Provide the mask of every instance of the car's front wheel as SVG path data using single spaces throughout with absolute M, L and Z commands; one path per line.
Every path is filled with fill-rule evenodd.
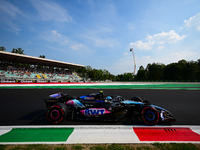
M 141 110 L 141 117 L 143 122 L 148 125 L 156 125 L 154 124 L 158 123 L 159 119 L 159 114 L 155 108 L 150 106 L 144 106 Z
M 61 103 L 57 103 L 53 105 L 49 108 L 49 109 L 47 113 L 47 119 L 48 119 L 50 123 L 57 124 L 58 124 L 66 118 L 68 112 L 67 110 L 67 106 L 65 104 Z

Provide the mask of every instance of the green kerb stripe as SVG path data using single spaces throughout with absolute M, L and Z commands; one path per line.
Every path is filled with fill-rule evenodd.
M 200 90 L 200 84 L 156 84 L 138 85 L 114 85 L 110 84 L 112 85 L 72 85 L 74 86 L 68 85 L 60 85 L 48 86 L 44 85 L 40 86 L 4 86 L 0 87 L 1 88 L 22 88 L 20 89 L 29 88 L 55 88 L 72 89 L 179 89 L 196 90 Z
M 0 142 L 65 142 L 71 134 L 73 132 L 74 128 L 28 128 L 20 129 L 14 128 L 9 132 L 1 136 L 0 137 Z

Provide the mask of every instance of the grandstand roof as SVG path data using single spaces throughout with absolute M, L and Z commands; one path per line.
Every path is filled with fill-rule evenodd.
M 44 58 L 35 57 L 26 55 L 13 53 L 2 51 L 0 51 L 0 61 L 7 61 L 15 63 L 22 63 L 35 65 L 48 66 L 63 68 L 74 69 L 82 67 L 86 67 L 83 65 L 76 64 L 65 62 L 64 62 L 53 60 L 48 59 Z

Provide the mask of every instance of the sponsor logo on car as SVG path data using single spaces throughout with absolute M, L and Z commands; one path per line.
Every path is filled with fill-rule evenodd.
M 95 105 L 91 104 L 85 104 L 86 107 L 93 107 Z
M 91 108 L 89 109 L 81 110 L 81 112 L 83 115 L 90 116 L 100 115 L 104 115 L 110 113 L 110 111 L 109 111 L 104 108 Z
M 96 98 L 92 97 L 84 97 L 84 100 L 94 100 Z
M 56 98 L 61 97 L 61 94 L 60 93 L 56 93 L 49 96 L 52 98 Z

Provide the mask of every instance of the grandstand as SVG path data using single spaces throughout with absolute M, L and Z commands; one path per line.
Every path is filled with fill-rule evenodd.
M 0 51 L 0 82 L 52 82 L 78 82 L 82 80 L 82 78 L 77 75 L 74 71 L 76 69 L 81 67 L 85 67 L 85 66 L 77 64 L 70 63 L 53 60 L 42 58 L 40 58 L 8 52 Z

